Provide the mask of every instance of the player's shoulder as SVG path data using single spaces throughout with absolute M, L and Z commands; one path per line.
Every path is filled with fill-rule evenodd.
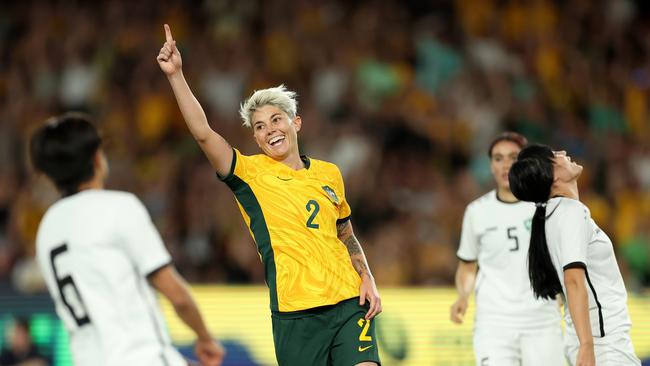
M 498 201 L 496 198 L 496 190 L 492 190 L 470 202 L 467 206 L 467 211 L 469 212 L 473 211 L 480 210 L 486 207 L 490 207 L 498 203 Z
M 125 204 L 136 204 L 140 203 L 139 199 L 133 194 L 129 192 L 102 189 L 84 190 L 73 195 L 62 198 L 54 203 L 48 210 L 48 212 L 54 212 L 68 209 L 68 208 L 81 206 L 89 208 L 96 206 L 106 209 L 116 206 L 121 206 Z
M 248 162 L 262 162 L 266 160 L 266 158 L 268 158 L 265 154 L 257 152 L 258 153 L 250 154 L 246 153 L 235 147 L 232 147 L 233 160 L 234 158 L 236 163 L 237 162 L 241 160 L 245 160 Z
M 575 199 L 564 197 L 556 197 L 549 200 L 547 204 L 547 218 L 552 216 L 559 217 L 563 217 L 572 215 L 583 214 L 590 217 L 590 212 L 587 206 L 580 201 Z
M 145 209 L 144 205 L 140 199 L 134 194 L 126 191 L 110 190 L 101 189 L 103 190 L 92 190 L 81 192 L 72 197 L 72 203 L 77 207 L 83 206 L 83 208 L 77 208 L 92 213 L 99 211 L 105 213 L 101 216 L 106 216 L 118 212 L 120 217 L 131 217 L 132 214 L 136 214 Z
M 92 199 L 99 201 L 107 205 L 111 206 L 134 205 L 140 206 L 142 204 L 139 198 L 134 194 L 130 192 L 114 190 L 100 190 L 92 192 Z
M 256 175 L 257 172 L 261 172 L 276 169 L 276 165 L 281 163 L 266 155 L 261 153 L 257 154 L 249 155 L 245 155 L 240 152 L 237 156 L 235 164 L 245 166 L 246 173 L 250 175 Z
M 106 190 L 101 189 L 97 190 L 84 190 L 73 195 L 61 198 L 48 208 L 41 221 L 39 228 L 45 231 L 58 226 L 63 222 L 67 222 L 71 216 L 80 216 L 88 218 L 95 217 L 100 217 L 104 218 L 117 217 L 128 219 L 135 213 L 144 209 L 144 205 L 141 202 L 134 194 L 122 191 Z
M 260 154 L 246 155 L 240 152 L 239 157 L 243 159 L 246 159 L 253 163 L 257 164 L 261 164 L 268 163 L 269 159 L 269 157 L 264 154 Z
M 309 170 L 325 173 L 325 174 L 340 175 L 340 171 L 337 165 L 331 162 L 326 161 L 309 157 L 302 157 L 303 161 L 307 161 L 309 165 Z

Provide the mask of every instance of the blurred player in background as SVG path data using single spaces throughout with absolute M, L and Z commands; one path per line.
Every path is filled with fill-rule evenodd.
M 0 366 L 45 366 L 50 365 L 49 360 L 40 353 L 34 343 L 30 333 L 29 323 L 27 319 L 23 318 L 14 318 L 11 326 L 7 328 L 6 339 L 6 343 L 0 352 Z
M 299 155 L 297 135 L 302 122 L 297 113 L 295 94 L 282 86 L 258 91 L 242 104 L 240 111 L 245 126 L 252 128 L 253 137 L 264 154 L 249 156 L 243 155 L 210 127 L 202 107 L 192 93 L 182 73 L 182 61 L 169 27 L 165 25 L 166 40 L 157 58 L 162 71 L 166 74 L 188 127 L 218 175 L 234 193 L 245 221 L 255 241 L 264 265 L 266 282 L 269 288 L 276 356 L 280 365 L 378 365 L 379 361 L 373 317 L 381 311 L 380 297 L 362 249 L 354 234 L 350 220 L 351 210 L 345 198 L 344 185 L 339 169 L 333 164 Z
M 220 365 L 224 352 L 222 346 L 213 340 L 185 283 L 171 263 L 171 259 L 143 204 L 132 193 L 104 190 L 104 182 L 108 174 L 107 160 L 101 147 L 101 138 L 93 124 L 85 116 L 78 114 L 66 114 L 49 120 L 34 133 L 30 146 L 32 163 L 37 171 L 46 173 L 63 196 L 48 209 L 39 226 L 36 242 L 38 263 L 56 307 L 57 313 L 65 325 L 75 366 L 90 365 L 187 365 L 187 361 L 174 348 L 167 333 L 151 284 L 170 301 L 178 315 L 197 335 L 195 350 L 197 356 L 204 365 Z
M 533 218 L 529 252 L 529 277 L 535 296 L 544 299 L 553 299 L 559 294 L 564 294 L 566 331 L 565 349 L 571 365 L 590 366 L 640 366 L 640 360 L 636 357 L 629 333 L 631 325 L 627 307 L 627 292 L 614 253 L 612 242 L 591 218 L 589 209 L 580 201 L 577 180 L 584 168 L 571 160 L 564 151 L 552 151 L 548 146 L 532 145 L 522 150 L 509 175 L 511 188 L 515 196 L 524 201 L 535 202 L 536 210 Z
M 476 307 L 474 335 L 474 348 L 476 364 L 482 366 L 508 366 L 513 365 L 532 366 L 563 365 L 562 342 L 559 307 L 556 301 L 543 299 L 538 301 L 533 295 L 527 275 L 526 256 L 529 242 L 531 221 L 535 208 L 534 204 L 519 201 L 510 191 L 508 173 L 519 152 L 528 143 L 524 136 L 511 132 L 505 132 L 494 139 L 488 150 L 490 165 L 497 187 L 468 205 L 464 217 L 460 244 L 457 254 L 459 260 L 456 276 L 457 300 L 451 307 L 451 321 L 461 324 L 467 309 L 469 296 L 474 290 Z

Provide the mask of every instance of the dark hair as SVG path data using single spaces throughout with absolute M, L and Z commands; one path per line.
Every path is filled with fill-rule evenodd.
M 522 135 L 518 133 L 514 132 L 503 132 L 494 138 L 489 146 L 488 153 L 488 157 L 492 158 L 492 151 L 495 145 L 503 141 L 509 141 L 514 143 L 520 147 L 518 148 L 524 148 L 528 144 L 528 140 Z
M 546 203 L 549 198 L 554 178 L 553 161 L 554 153 L 548 146 L 535 144 L 526 147 L 520 151 L 517 161 L 510 167 L 509 178 L 510 189 L 517 199 L 524 201 L 535 202 L 537 206 L 532 221 L 530 244 L 528 254 L 528 269 L 529 277 L 534 294 L 537 298 L 554 299 L 557 294 L 562 292 L 561 282 L 551 260 L 545 235 Z
M 76 193 L 80 184 L 84 183 L 94 176 L 94 157 L 101 144 L 101 137 L 88 116 L 80 113 L 67 113 L 62 115 L 48 119 L 32 136 L 30 143 L 30 152 L 32 164 L 36 170 L 45 173 L 65 196 Z
M 30 324 L 28 319 L 24 317 L 18 317 L 14 318 L 14 326 L 17 327 L 24 329 L 28 334 L 30 329 L 29 323 Z

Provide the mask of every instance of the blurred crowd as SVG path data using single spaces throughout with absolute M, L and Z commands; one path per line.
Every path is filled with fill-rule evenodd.
M 25 147 L 32 130 L 50 116 L 68 110 L 88 111 L 100 124 L 112 168 L 108 188 L 133 191 L 145 202 L 181 273 L 194 283 L 263 283 L 263 267 L 230 190 L 220 182 L 185 127 L 168 84 L 154 59 L 164 40 L 163 23 L 170 23 L 182 54 L 185 75 L 205 109 L 212 126 L 245 154 L 258 153 L 251 131 L 241 126 L 237 113 L 239 102 L 254 90 L 284 83 L 299 94 L 299 112 L 304 122 L 299 137 L 303 154 L 337 163 L 343 173 L 355 227 L 379 286 L 452 284 L 464 206 L 493 187 L 486 150 L 492 137 L 504 130 L 520 131 L 531 140 L 564 149 L 586 168 L 581 179 L 581 198 L 591 209 L 593 218 L 612 238 L 630 290 L 650 286 L 650 117 L 648 107 L 650 80 L 650 3 L 630 0 L 520 0 L 390 1 L 386 0 L 210 1 L 24 1 L 3 3 L 0 15 L 0 280 L 26 292 L 42 288 L 33 260 L 35 232 L 41 216 L 58 195 L 45 179 L 31 173 Z

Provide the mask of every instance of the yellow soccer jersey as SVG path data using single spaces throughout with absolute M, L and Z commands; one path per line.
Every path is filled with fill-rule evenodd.
M 353 268 L 346 246 L 338 239 L 336 224 L 349 219 L 351 211 L 345 198 L 343 181 L 339 170 L 334 164 L 304 157 L 305 169 L 295 170 L 263 154 L 250 156 L 243 155 L 234 148 L 233 161 L 230 172 L 223 180 L 234 193 L 244 219 L 255 241 L 264 266 L 266 282 L 270 290 L 270 305 L 272 311 L 289 312 L 334 304 L 359 295 L 360 277 Z

